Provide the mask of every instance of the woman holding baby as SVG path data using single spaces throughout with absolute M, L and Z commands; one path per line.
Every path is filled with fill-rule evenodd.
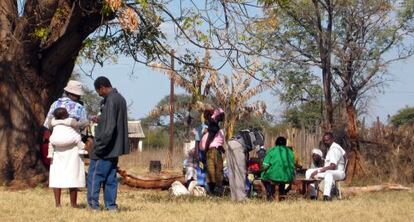
M 55 101 L 52 105 L 46 117 L 44 126 L 52 131 L 49 148 L 48 158 L 52 159 L 49 176 L 49 187 L 53 188 L 56 208 L 61 206 L 61 188 L 68 188 L 70 193 L 70 202 L 72 207 L 77 207 L 77 194 L 78 188 L 85 187 L 85 173 L 84 164 L 81 155 L 86 153 L 84 149 L 84 145 L 81 140 L 81 130 L 88 125 L 87 115 L 85 107 L 79 102 L 80 98 L 83 94 L 82 83 L 72 80 L 70 80 L 64 89 L 65 93 L 64 96 Z

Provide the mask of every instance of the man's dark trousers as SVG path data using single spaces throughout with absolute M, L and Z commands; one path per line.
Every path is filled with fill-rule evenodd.
M 108 159 L 91 159 L 90 162 L 88 179 L 87 183 L 88 189 L 87 198 L 89 207 L 93 209 L 99 209 L 99 198 L 100 188 L 103 187 L 104 191 L 104 200 L 105 208 L 109 210 L 116 210 L 117 208 L 116 200 L 117 196 L 117 189 L 118 183 L 116 175 L 117 171 L 118 158 L 112 158 Z

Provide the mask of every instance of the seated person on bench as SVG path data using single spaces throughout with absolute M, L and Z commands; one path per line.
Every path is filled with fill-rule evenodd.
M 317 178 L 315 179 L 323 178 L 325 183 L 324 186 L 324 190 L 323 194 L 324 196 L 324 200 L 331 200 L 331 191 L 332 187 L 336 181 L 341 180 L 345 178 L 345 152 L 342 147 L 338 144 L 334 142 L 333 134 L 328 132 L 329 133 L 325 133 L 322 140 L 325 145 L 329 147 L 329 149 L 326 156 L 325 161 L 324 167 L 314 169 L 310 169 L 306 171 L 306 179 L 313 178 Z M 316 193 L 317 192 L 313 191 L 314 197 L 315 197 Z
M 274 184 L 278 184 L 280 200 L 285 196 L 287 192 L 284 185 L 292 182 L 294 178 L 294 172 L 295 168 L 294 161 L 294 155 L 292 150 L 286 147 L 286 138 L 282 137 L 278 137 L 275 143 L 275 147 L 271 148 L 267 153 L 265 157 L 262 165 L 263 171 L 261 176 L 262 182 L 265 187 L 267 194 L 268 201 L 273 199 L 275 193 Z
M 318 148 L 314 148 L 312 151 L 312 162 L 309 168 L 306 172 L 306 176 L 305 174 L 306 179 L 309 179 L 311 174 L 314 170 L 311 169 L 315 169 L 320 168 L 324 166 L 323 152 L 319 149 Z M 312 183 L 309 188 L 310 190 L 310 198 L 312 199 L 316 199 L 317 194 L 317 190 L 315 188 L 316 184 Z
M 324 166 L 324 162 L 323 153 L 320 149 L 316 148 L 315 147 L 312 151 L 312 162 L 309 168 L 309 169 L 313 169 L 320 168 Z

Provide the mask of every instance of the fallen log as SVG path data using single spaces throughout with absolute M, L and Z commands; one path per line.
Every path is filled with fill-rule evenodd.
M 162 172 L 158 173 L 151 173 L 148 175 L 143 176 L 139 175 L 135 175 L 131 174 L 124 170 L 118 167 L 117 172 L 121 177 L 121 183 L 131 187 L 137 188 L 148 189 L 166 189 L 170 188 L 172 183 L 176 181 L 180 181 L 181 183 L 185 182 L 184 176 L 180 174 L 174 174 Z M 85 165 L 89 165 L 89 160 L 85 161 Z
M 344 187 L 342 188 L 342 192 L 343 194 L 348 196 L 357 195 L 364 193 L 370 192 L 389 191 L 412 191 L 412 188 L 403 186 L 399 184 L 384 184 L 380 185 L 375 185 L 360 187 Z

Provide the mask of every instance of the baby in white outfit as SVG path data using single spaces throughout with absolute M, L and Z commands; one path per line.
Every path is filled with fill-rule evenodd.
M 89 123 L 87 121 L 81 122 L 73 118 L 70 118 L 68 113 L 65 108 L 56 108 L 53 113 L 54 118 L 49 122 L 49 129 L 53 128 L 52 134 L 49 139 L 48 155 L 46 156 L 49 158 L 53 158 L 53 155 L 55 147 L 67 147 L 75 144 L 79 148 L 78 153 L 81 155 L 85 155 L 88 153 L 85 149 L 85 145 L 82 141 L 80 131 L 79 133 L 79 128 L 84 127 Z

